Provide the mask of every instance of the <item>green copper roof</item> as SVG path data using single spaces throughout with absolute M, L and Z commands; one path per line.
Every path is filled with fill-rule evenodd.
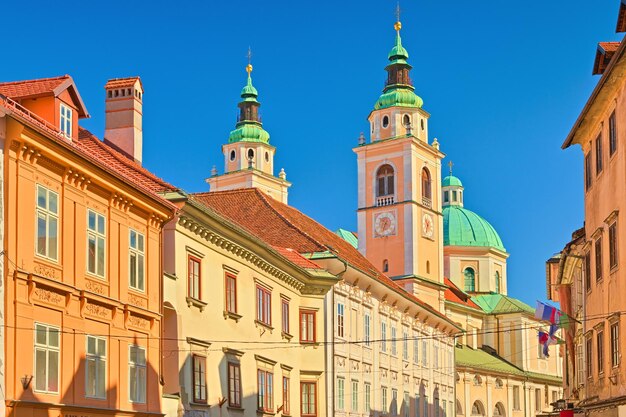
M 504 374 L 522 376 L 526 374 L 523 371 L 497 356 L 495 356 L 481 349 L 473 349 L 467 346 L 459 347 L 455 347 L 455 362 L 457 366 L 463 366 L 482 369 L 489 371 L 504 373 Z
M 400 32 L 398 29 L 396 32 L 396 43 L 390 52 L 388 56 L 389 61 L 405 61 L 400 63 L 406 63 L 406 61 L 409 57 L 408 51 L 402 46 Z
M 475 213 L 460 206 L 447 206 L 443 208 L 444 245 L 449 246 L 463 246 L 490 247 L 505 251 L 503 244 L 496 230 L 484 219 Z
M 444 178 L 442 182 L 442 186 L 444 187 L 451 186 L 456 186 L 463 187 L 462 183 L 459 178 L 455 177 L 456 176 L 449 175 Z
M 494 293 L 489 294 L 482 294 L 472 297 L 472 300 L 484 310 L 488 314 L 526 313 L 534 314 L 536 310 L 525 303 L 517 299 L 502 294 Z
M 353 232 L 343 229 L 338 229 L 335 233 L 350 244 L 356 249 L 358 249 L 358 239 Z
M 252 84 L 251 75 L 250 71 L 248 74 L 247 83 L 243 88 L 241 92 L 241 96 L 243 99 L 243 101 L 247 101 L 258 102 L 257 100 L 258 94 L 257 90 Z
M 269 143 L 269 133 L 262 128 L 259 123 L 253 122 L 242 122 L 238 124 L 236 129 L 230 132 L 229 139 L 228 138 L 229 143 L 242 141 L 251 142 L 258 142 Z
M 413 92 L 413 90 L 409 88 L 396 87 L 385 92 L 379 97 L 374 107 L 376 110 L 396 106 L 404 107 L 421 108 L 423 104 L 423 100 Z

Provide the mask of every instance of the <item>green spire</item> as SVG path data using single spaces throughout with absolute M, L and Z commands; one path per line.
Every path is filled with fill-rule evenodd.
M 250 64 L 246 68 L 247 73 L 248 71 L 247 84 L 243 88 L 241 92 L 241 96 L 243 99 L 243 101 L 247 101 L 258 102 L 257 100 L 258 94 L 257 89 L 253 86 L 251 77 L 252 67 Z
M 240 112 L 235 130 L 231 131 L 229 137 L 229 143 L 238 142 L 258 142 L 269 143 L 269 133 L 262 128 L 262 124 L 259 115 L 258 111 L 260 104 L 258 100 L 258 92 L 252 83 L 251 74 L 253 67 L 249 63 L 246 68 L 248 75 L 246 84 L 241 91 L 241 96 L 242 100 L 238 105 Z
M 406 61 L 409 57 L 408 51 L 402 46 L 401 38 L 400 33 L 401 26 L 401 22 L 397 21 L 394 27 L 396 30 L 396 43 L 390 52 L 388 56 L 389 61 L 393 64 L 394 63 L 400 63 L 408 65 L 407 61 Z

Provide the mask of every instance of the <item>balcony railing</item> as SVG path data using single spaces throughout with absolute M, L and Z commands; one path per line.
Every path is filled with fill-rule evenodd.
M 391 205 L 395 203 L 395 197 L 393 196 L 382 196 L 376 198 L 376 206 L 378 207 Z
M 26 120 L 51 134 L 60 138 L 66 141 L 71 142 L 60 129 L 43 118 L 25 108 L 15 101 L 8 97 L 0 94 L 0 105 L 1 105 L 11 111 L 13 115 Z
M 422 199 L 422 205 L 423 205 L 428 208 L 432 208 L 432 200 L 430 198 L 423 196 Z

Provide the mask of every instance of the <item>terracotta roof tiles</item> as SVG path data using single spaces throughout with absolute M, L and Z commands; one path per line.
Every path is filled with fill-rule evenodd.
M 136 81 L 139 81 L 141 86 L 141 81 L 139 77 L 135 76 L 136 77 L 117 78 L 109 80 L 105 85 L 105 89 L 133 87 Z
M 471 300 L 471 297 L 461 290 L 448 278 L 444 278 L 444 282 L 446 286 L 448 286 L 444 293 L 445 300 L 466 306 L 474 309 L 481 310 L 479 306 Z
M 47 78 L 0 83 L 0 94 L 16 99 L 45 95 L 54 93 L 55 89 L 65 82 L 73 79 L 68 75 L 57 77 Z

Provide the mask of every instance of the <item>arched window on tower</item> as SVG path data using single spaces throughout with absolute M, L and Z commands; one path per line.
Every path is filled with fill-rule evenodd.
M 432 198 L 431 179 L 430 173 L 427 168 L 423 168 L 421 176 L 422 178 L 422 190 L 423 204 L 430 207 Z
M 464 270 L 464 288 L 466 292 L 475 291 L 475 272 L 473 268 L 469 267 Z
M 500 293 L 500 290 L 501 280 L 499 271 L 496 271 L 495 276 L 495 291 L 496 293 Z
M 385 260 L 383 260 L 382 268 L 382 272 L 387 273 L 389 268 L 388 261 L 386 258 Z
M 484 416 L 485 414 L 484 407 L 480 401 L 475 401 L 472 406 L 471 415 L 474 416 Z
M 385 164 L 380 167 L 377 172 L 376 177 L 376 196 L 379 197 L 392 196 L 394 193 L 394 171 L 390 164 Z

